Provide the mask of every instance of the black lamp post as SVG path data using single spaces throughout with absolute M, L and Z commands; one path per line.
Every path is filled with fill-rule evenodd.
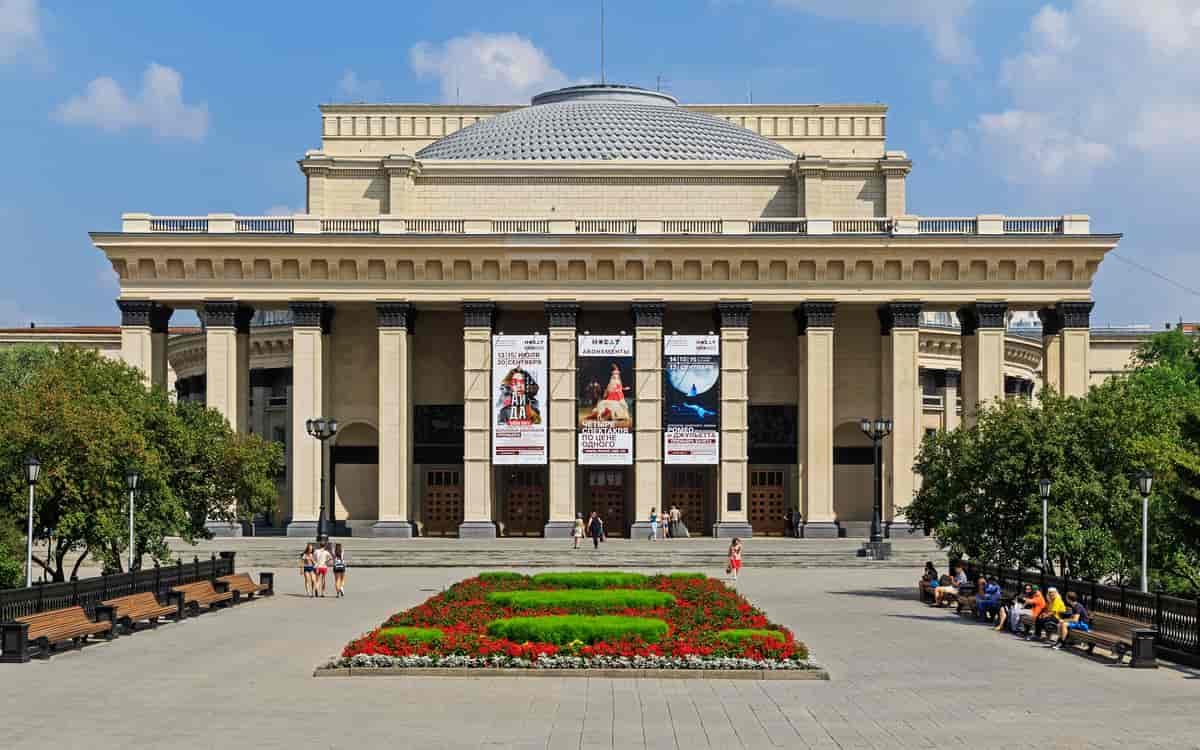
M 1048 556 L 1047 545 L 1048 515 L 1048 500 L 1050 496 L 1051 486 L 1051 480 L 1044 478 L 1039 481 L 1039 494 L 1042 504 L 1042 552 L 1041 561 L 1043 574 L 1046 570 Z
M 128 558 L 128 572 L 133 573 L 135 539 L 134 534 L 134 509 L 135 495 L 139 489 L 140 481 L 140 475 L 136 469 L 129 469 L 126 474 L 126 484 L 129 495 L 129 535 Z
M 326 531 L 326 499 L 325 454 L 324 443 L 338 432 L 339 425 L 337 420 L 320 417 L 306 420 L 306 429 L 309 435 L 317 439 L 321 445 L 320 504 L 318 518 L 317 543 L 323 543 L 329 540 Z M 330 510 L 332 510 L 332 502 L 329 502 Z
M 1136 477 L 1138 489 L 1143 498 L 1142 519 L 1142 554 L 1141 577 L 1141 589 L 1143 593 L 1148 592 L 1148 499 L 1151 493 L 1154 476 L 1149 470 L 1142 470 Z
M 874 477 L 874 494 L 872 522 L 870 536 L 870 541 L 873 545 L 882 543 L 883 539 L 882 524 L 882 507 L 883 497 L 882 474 L 882 454 L 881 450 L 882 440 L 892 432 L 893 424 L 892 419 L 878 418 L 873 421 L 864 417 L 860 422 L 860 429 L 872 441 L 873 447 Z
M 25 459 L 23 466 L 29 490 L 27 539 L 26 574 L 26 588 L 32 587 L 32 545 L 35 486 L 39 478 L 41 465 L 39 459 L 31 455 Z

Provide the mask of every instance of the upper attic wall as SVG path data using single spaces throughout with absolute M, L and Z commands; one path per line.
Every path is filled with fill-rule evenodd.
M 885 153 L 887 107 L 882 105 L 757 105 L 714 104 L 685 106 L 690 110 L 720 117 L 777 142 L 797 154 L 817 155 L 829 158 L 882 158 Z M 413 154 L 430 143 L 477 121 L 520 108 L 516 105 L 480 106 L 398 104 L 321 105 L 322 125 L 322 152 L 331 156 Z

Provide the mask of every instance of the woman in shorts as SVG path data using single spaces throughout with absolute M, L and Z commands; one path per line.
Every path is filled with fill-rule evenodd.
M 315 561 L 313 543 L 308 543 L 301 557 L 302 567 L 302 575 L 304 582 L 306 596 L 311 596 L 315 595 Z
M 332 563 L 335 585 L 336 597 L 344 597 L 344 587 L 347 567 L 342 545 L 339 542 L 334 548 Z

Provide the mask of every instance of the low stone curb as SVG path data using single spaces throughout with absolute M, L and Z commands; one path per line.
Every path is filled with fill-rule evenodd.
M 363 677 L 367 676 L 404 677 L 456 677 L 460 678 L 501 677 L 562 677 L 618 679 L 711 679 L 754 680 L 830 680 L 828 672 L 822 669 L 768 670 L 748 669 L 744 670 L 660 669 L 553 669 L 430 667 L 319 667 L 314 672 L 314 677 Z

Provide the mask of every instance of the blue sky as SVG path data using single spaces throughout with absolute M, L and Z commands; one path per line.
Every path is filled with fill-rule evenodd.
M 115 323 L 116 280 L 86 231 L 117 229 L 123 210 L 186 215 L 228 210 L 248 215 L 303 206 L 303 180 L 294 161 L 319 143 L 318 103 L 333 101 L 453 101 L 456 88 L 465 102 L 522 101 L 538 90 L 599 77 L 598 1 L 345 3 L 332 21 L 329 3 L 100 3 L 0 0 L 0 143 L 6 144 L 0 220 L 5 241 L 0 323 Z M 909 184 L 909 211 L 927 215 L 1090 213 L 1094 231 L 1125 232 L 1119 258 L 1109 257 L 1096 280 L 1096 325 L 1200 319 L 1194 221 L 1200 155 L 1200 0 L 1060 0 L 1054 3 L 989 0 L 692 0 L 607 0 L 607 77 L 613 81 L 653 86 L 657 76 L 684 102 L 879 102 L 889 104 L 889 147 L 906 150 L 916 163 Z

